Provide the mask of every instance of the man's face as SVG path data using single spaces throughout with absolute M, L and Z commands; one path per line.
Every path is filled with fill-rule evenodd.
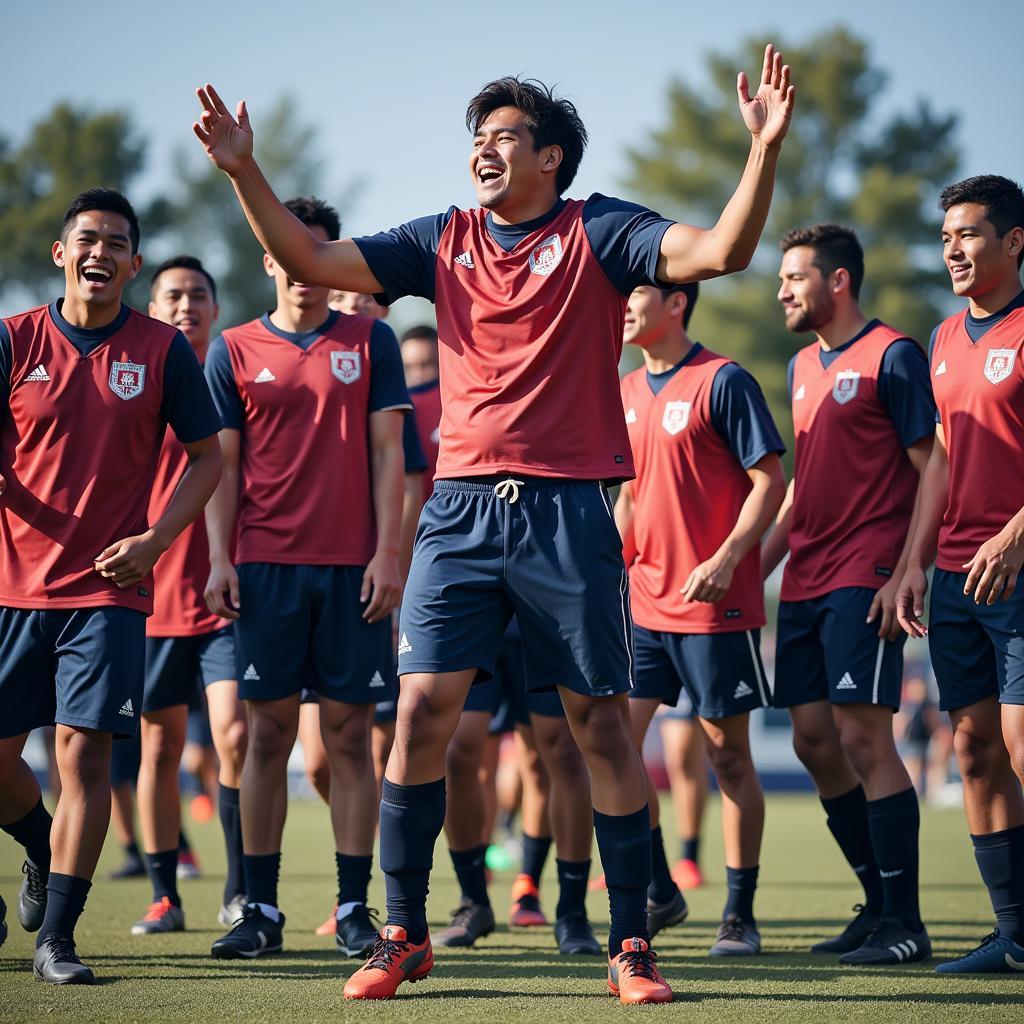
M 274 279 L 277 297 L 278 307 L 287 306 L 297 311 L 303 311 L 326 305 L 330 289 L 294 281 L 286 273 L 269 255 L 264 255 L 264 265 L 266 273 Z M 321 225 L 313 225 L 307 229 L 319 240 L 325 242 L 329 240 L 326 230 Z
M 403 342 L 401 346 L 401 353 L 407 386 L 416 387 L 436 382 L 439 376 L 438 350 L 436 345 L 425 339 L 413 337 Z
M 650 286 L 642 286 L 634 289 L 629 297 L 624 321 L 623 340 L 625 344 L 634 344 L 646 349 L 666 337 L 672 326 L 673 322 L 669 304 L 674 295 L 667 300 L 660 289 Z
M 983 294 L 1002 282 L 1010 269 L 1017 274 L 1016 255 L 1012 247 L 1020 242 L 1018 230 L 1008 231 L 1003 238 L 999 238 L 984 206 L 976 203 L 964 203 L 952 207 L 946 212 L 942 228 L 943 257 L 951 278 L 953 293 L 966 297 Z
M 328 302 L 329 306 L 333 309 L 347 314 L 365 316 L 380 319 L 386 319 L 388 312 L 388 308 L 379 304 L 371 294 L 336 290 L 331 290 Z
M 65 296 L 77 298 L 87 306 L 101 308 L 121 301 L 121 295 L 128 281 L 135 277 L 142 265 L 142 255 L 132 253 L 129 222 L 123 215 L 100 210 L 81 213 L 70 227 L 65 240 L 55 242 L 52 249 L 53 262 L 65 272 Z
M 781 285 L 777 297 L 783 308 L 787 330 L 796 333 L 814 332 L 829 323 L 835 316 L 836 303 L 828 282 L 818 267 L 813 264 L 814 250 L 807 246 L 797 246 L 784 253 L 779 274 Z
M 506 204 L 527 201 L 550 181 L 561 160 L 561 148 L 549 145 L 536 152 L 533 135 L 522 112 L 512 107 L 503 107 L 494 111 L 480 124 L 474 137 L 470 161 L 470 170 L 479 205 L 486 209 L 498 209 Z
M 148 310 L 150 316 L 175 327 L 183 333 L 195 349 L 205 349 L 210 339 L 213 325 L 218 315 L 218 308 L 205 275 L 198 271 L 186 268 L 173 268 L 162 272 L 154 284 Z

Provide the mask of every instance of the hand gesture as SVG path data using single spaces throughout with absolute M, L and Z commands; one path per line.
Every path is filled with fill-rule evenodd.
M 976 604 L 992 605 L 997 599 L 1008 600 L 1015 590 L 1017 577 L 1024 562 L 1024 548 L 1004 530 L 982 545 L 972 559 L 962 566 L 969 571 L 963 594 L 973 597 Z
M 132 536 L 116 541 L 105 548 L 94 560 L 94 569 L 119 588 L 123 589 L 138 583 L 149 574 L 157 560 L 164 550 L 150 530 L 141 535 Z
M 927 636 L 927 628 L 920 620 L 920 616 L 924 614 L 924 599 L 927 588 L 927 576 L 922 568 L 908 568 L 900 582 L 896 595 L 895 606 L 898 623 L 910 637 L 920 639 Z
M 902 582 L 899 578 L 893 577 L 880 589 L 876 593 L 871 603 L 866 621 L 869 624 L 881 618 L 878 633 L 880 639 L 894 641 L 901 635 L 901 625 L 896 616 L 896 599 Z
M 199 122 L 193 123 L 193 131 L 202 144 L 213 164 L 230 175 L 237 173 L 243 164 L 253 156 L 253 135 L 244 99 L 237 104 L 237 119 L 231 115 L 223 101 L 212 85 L 208 84 L 195 91 L 203 109 Z
M 212 613 L 228 620 L 237 620 L 240 616 L 240 597 L 238 576 L 234 566 L 228 561 L 218 561 L 211 564 L 211 571 L 204 592 L 204 598 L 208 607 Z
M 378 550 L 367 566 L 363 578 L 360 596 L 361 603 L 369 601 L 363 613 L 363 618 L 369 623 L 380 621 L 390 614 L 400 603 L 402 588 L 398 556 L 390 552 Z
M 783 64 L 781 54 L 770 44 L 766 47 L 759 89 L 754 96 L 750 97 L 748 80 L 745 72 L 740 72 L 737 79 L 737 88 L 740 110 L 746 126 L 753 137 L 759 139 L 766 147 L 779 146 L 788 131 L 794 103 L 795 89 L 790 83 L 790 67 Z
M 728 591 L 731 585 L 735 567 L 729 558 L 717 553 L 709 559 L 695 567 L 691 572 L 681 592 L 686 603 L 697 602 L 713 603 L 719 601 Z

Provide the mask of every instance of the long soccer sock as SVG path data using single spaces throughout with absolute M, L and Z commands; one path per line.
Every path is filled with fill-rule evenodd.
M 246 894 L 250 904 L 259 904 L 265 907 L 278 908 L 278 883 L 281 859 L 281 854 L 278 852 L 264 855 L 254 855 L 244 854 L 243 859 Z
M 443 827 L 446 799 L 444 778 L 429 783 L 407 786 L 395 784 L 384 778 L 380 811 L 380 866 L 385 876 L 387 899 L 388 923 L 405 928 L 410 942 L 422 943 L 427 935 L 426 903 L 434 844 Z
M 9 835 L 24 848 L 29 860 L 45 873 L 49 871 L 50 859 L 50 829 L 53 821 L 40 798 L 36 805 L 22 818 L 12 823 L 0 826 L 1 829 Z
M 187 836 L 182 828 L 179 829 L 178 846 L 179 851 L 185 853 L 191 853 L 191 846 Z
M 542 872 L 548 856 L 552 841 L 551 837 L 535 837 L 523 832 L 522 837 L 522 872 L 530 876 L 535 884 L 539 885 Z
M 372 866 L 372 855 L 348 855 L 336 852 L 335 856 L 338 886 L 337 904 L 339 917 L 346 917 L 355 904 L 366 904 Z
M 681 841 L 681 858 L 698 864 L 699 856 L 699 852 L 700 838 L 698 837 L 686 838 Z
M 175 906 L 181 907 L 181 901 L 176 884 L 176 875 L 178 860 L 178 848 L 155 853 L 146 853 L 144 857 L 147 873 L 152 884 L 154 902 L 159 902 L 163 897 L 167 897 Z
M 218 811 L 224 835 L 227 859 L 227 872 L 224 890 L 223 903 L 226 905 L 245 892 L 241 822 L 239 796 L 239 789 L 220 784 L 218 794 Z
M 759 871 L 759 866 L 736 869 L 727 867 L 727 899 L 723 912 L 723 920 L 733 914 L 744 922 L 756 927 L 756 922 L 753 911 L 753 905 Z
M 657 904 L 666 904 L 675 897 L 677 887 L 671 876 L 665 852 L 662 831 L 660 825 L 651 831 L 652 855 L 652 867 L 651 882 L 648 892 L 648 899 Z
M 54 935 L 73 940 L 75 927 L 84 907 L 88 893 L 91 887 L 91 881 L 78 877 L 51 872 L 47 884 L 47 903 L 43 923 L 37 935 L 36 948 L 39 948 L 46 937 Z
M 923 931 L 919 905 L 919 832 L 920 818 L 917 794 L 912 786 L 903 791 L 880 799 L 866 802 L 870 836 L 883 890 L 883 903 L 882 916 L 897 918 L 911 931 Z
M 609 895 L 610 925 L 608 944 L 610 957 L 617 956 L 621 951 L 623 941 L 636 937 L 649 941 L 647 922 L 647 893 L 651 878 L 651 834 L 649 810 L 646 804 L 639 810 L 628 815 L 613 816 L 594 811 L 595 832 Z
M 556 909 L 556 918 L 562 918 L 573 913 L 585 913 L 585 901 L 591 865 L 591 861 L 571 862 L 556 858 L 556 863 L 559 887 L 559 898 Z
M 996 915 L 999 934 L 1019 944 L 1024 946 L 1024 825 L 989 834 L 971 836 L 978 867 Z
M 490 906 L 486 875 L 486 845 L 482 844 L 465 851 L 449 851 L 460 886 L 463 899 L 468 900 L 475 904 Z
M 827 825 L 844 855 L 863 887 L 865 895 L 865 906 L 872 913 L 880 916 L 883 904 L 883 892 L 868 825 L 866 794 L 859 783 L 853 790 L 834 798 L 821 798 L 821 803 L 827 815 Z

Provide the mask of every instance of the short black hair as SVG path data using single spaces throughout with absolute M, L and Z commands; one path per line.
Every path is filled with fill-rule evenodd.
M 850 277 L 850 290 L 854 300 L 858 300 L 864 277 L 864 256 L 863 249 L 853 229 L 842 225 L 826 223 L 791 229 L 781 238 L 780 247 L 783 253 L 797 247 L 810 247 L 814 252 L 813 263 L 826 278 L 839 268 L 845 269 Z
M 150 280 L 150 291 L 154 290 L 158 278 L 167 271 L 174 269 L 185 269 L 195 271 L 203 275 L 207 280 L 213 300 L 217 300 L 217 292 L 215 280 L 198 258 L 188 255 L 178 255 L 163 261 L 154 271 Z
M 699 282 L 694 282 L 682 284 L 676 284 L 666 287 L 658 286 L 665 300 L 677 292 L 684 294 L 687 300 L 687 304 L 683 316 L 683 324 L 684 330 L 688 327 L 699 296 Z
M 65 211 L 61 234 L 61 241 L 65 242 L 78 216 L 84 213 L 97 210 L 122 215 L 129 223 L 129 233 L 133 255 L 139 251 L 141 234 L 137 216 L 130 202 L 119 190 L 106 187 L 95 187 L 86 190 L 77 195 Z
M 400 345 L 409 340 L 424 340 L 435 345 L 438 345 L 438 331 L 433 327 L 426 324 L 422 324 L 408 328 L 401 336 Z
M 977 175 L 947 186 L 940 194 L 939 205 L 944 213 L 954 206 L 967 203 L 977 203 L 986 209 L 986 218 L 993 224 L 997 237 L 1002 238 L 1015 227 L 1024 228 L 1024 192 L 1019 184 L 1008 178 L 997 175 Z M 1018 268 L 1024 260 L 1024 249 L 1018 257 Z
M 341 224 L 338 212 L 324 201 L 312 196 L 301 196 L 290 199 L 284 203 L 285 207 L 304 224 L 308 227 L 319 225 L 325 230 L 329 240 L 336 241 L 340 238 Z
M 466 126 L 474 136 L 481 125 L 492 112 L 503 107 L 512 107 L 524 114 L 534 139 L 535 152 L 548 145 L 557 145 L 562 149 L 563 159 L 556 173 L 556 188 L 559 196 L 570 186 L 575 177 L 588 140 L 588 134 L 575 105 L 566 98 L 556 98 L 552 90 L 537 80 L 506 76 L 488 83 L 469 103 L 466 113 Z

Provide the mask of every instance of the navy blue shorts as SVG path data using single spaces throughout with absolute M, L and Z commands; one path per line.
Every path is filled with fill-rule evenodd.
M 939 689 L 939 706 L 942 711 L 956 710 L 990 697 L 997 697 L 1000 703 L 1024 705 L 1024 581 L 1018 581 L 1018 587 L 1007 602 L 997 601 L 992 606 L 975 604 L 973 597 L 964 595 L 963 590 L 968 574 L 935 569 L 932 580 L 928 624 L 928 641 L 932 663 Z
M 695 707 L 685 688 L 681 688 L 676 704 L 661 714 L 662 720 L 687 722 L 692 722 L 698 717 Z
M 375 708 L 374 719 L 374 724 L 378 724 L 382 725 L 396 722 L 397 716 L 397 696 L 396 699 L 377 703 Z
M 608 493 L 600 482 L 539 479 L 484 478 L 480 480 L 438 480 L 422 512 L 400 618 L 399 673 L 441 673 L 476 669 L 483 678 L 492 675 L 501 640 L 514 613 L 523 637 L 528 687 L 537 691 L 560 685 L 587 696 L 608 696 L 629 691 L 633 684 L 632 630 L 629 615 L 628 581 Z
M 134 787 L 137 781 L 141 760 L 141 731 L 129 737 L 119 737 L 112 745 L 110 780 L 112 788 L 127 783 Z
M 0 738 L 12 737 L 54 723 L 112 733 L 117 736 L 135 736 L 143 695 L 145 652 L 145 615 L 138 610 L 119 607 L 38 610 L 0 607 Z
M 635 625 L 636 685 L 630 697 L 657 699 L 673 708 L 677 705 L 681 691 L 685 690 L 696 713 L 706 719 L 727 718 L 769 705 L 771 697 L 759 651 L 760 630 L 752 630 L 715 634 L 687 634 L 653 631 Z
M 235 679 L 236 665 L 234 634 L 231 626 L 225 626 L 219 630 L 198 636 L 176 637 L 146 637 L 146 674 L 142 713 L 161 710 L 180 704 L 195 708 L 197 704 L 197 689 L 217 682 Z
M 300 694 L 306 688 L 322 697 L 353 704 L 375 703 L 395 698 L 396 690 L 390 616 L 370 625 L 361 617 L 366 605 L 359 600 L 365 566 L 319 566 L 249 563 L 238 566 L 241 612 L 236 627 L 239 697 L 246 700 L 277 700 Z
M 867 616 L 876 592 L 868 587 L 841 588 L 819 597 L 802 601 L 782 601 L 779 606 L 773 706 L 783 708 L 824 700 L 834 703 L 865 703 L 899 709 L 902 688 L 904 635 L 895 641 L 886 641 L 878 637 L 879 622 L 866 623 Z

